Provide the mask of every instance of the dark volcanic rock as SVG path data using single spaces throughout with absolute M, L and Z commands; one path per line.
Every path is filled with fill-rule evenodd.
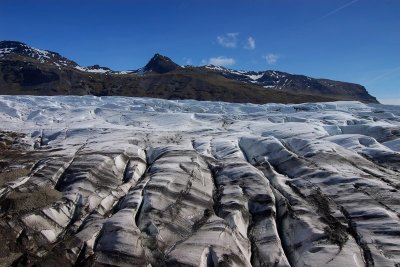
M 165 73 L 175 70 L 180 68 L 180 66 L 178 65 L 169 58 L 165 56 L 156 53 L 146 65 L 143 69 L 144 72 L 148 72 Z
M 20 84 L 25 87 L 26 86 L 34 86 L 54 81 L 58 81 L 60 78 L 58 74 L 54 72 L 39 68 L 32 64 L 21 64 L 17 61 L 9 61 L 9 66 L 14 66 L 11 68 L 2 68 L 3 78 L 6 83 L 14 83 Z

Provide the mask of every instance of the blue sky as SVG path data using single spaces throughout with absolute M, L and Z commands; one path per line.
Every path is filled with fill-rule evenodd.
M 144 65 L 155 52 L 168 56 L 180 64 L 202 65 L 210 63 L 221 64 L 234 69 L 257 70 L 273 69 L 293 73 L 359 83 L 365 86 L 369 92 L 383 102 L 400 103 L 400 0 L 263 0 L 139 0 L 135 1 L 121 0 L 0 0 L 0 39 L 21 41 L 38 48 L 55 51 L 83 65 L 99 64 L 117 70 L 135 69 Z

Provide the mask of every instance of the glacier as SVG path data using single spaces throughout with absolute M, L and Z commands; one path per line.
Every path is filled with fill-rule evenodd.
M 287 104 L 245 104 L 188 100 L 166 100 L 146 98 L 77 96 L 0 96 L 0 174 L 5 177 L 0 183 L 0 261 L 17 266 L 203 266 L 400 266 L 400 107 L 344 101 L 323 103 Z

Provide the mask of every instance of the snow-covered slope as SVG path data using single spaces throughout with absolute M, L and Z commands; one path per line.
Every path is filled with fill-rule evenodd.
M 27 173 L 9 180 L 0 187 L 0 234 L 4 240 L 0 260 L 23 264 L 57 265 L 144 266 L 249 266 L 400 266 L 400 107 L 367 104 L 356 102 L 335 102 L 291 105 L 275 104 L 258 105 L 215 102 L 175 101 L 145 98 L 74 96 L 54 97 L 0 96 L 0 144 L 7 157 L 0 158 L 1 176 L 29 166 Z M 42 205 L 29 208 L 19 207 L 38 192 L 44 192 Z

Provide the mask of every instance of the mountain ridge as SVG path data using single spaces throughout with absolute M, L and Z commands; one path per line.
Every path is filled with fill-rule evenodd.
M 273 70 L 259 71 L 240 71 L 212 65 L 200 66 L 180 66 L 167 57 L 156 53 L 144 67 L 135 70 L 125 71 L 115 71 L 109 68 L 98 65 L 83 67 L 74 61 L 64 57 L 55 52 L 38 49 L 17 41 L 0 41 L 0 94 L 21 94 L 25 93 L 54 95 L 59 94 L 78 94 L 140 96 L 160 97 L 170 99 L 184 99 L 191 98 L 199 100 L 212 100 L 259 103 L 276 102 L 289 103 L 344 100 L 355 100 L 363 102 L 378 103 L 375 97 L 371 96 L 363 86 L 356 84 L 325 79 L 317 79 L 302 75 L 292 74 Z

